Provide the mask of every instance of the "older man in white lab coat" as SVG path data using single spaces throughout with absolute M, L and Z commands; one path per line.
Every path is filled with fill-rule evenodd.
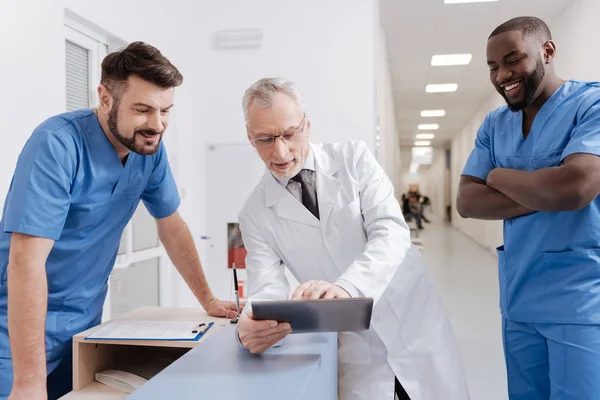
M 420 253 L 410 243 L 410 233 L 388 178 L 365 144 L 356 142 L 315 145 L 309 143 L 310 120 L 304 108 L 301 94 L 294 83 L 276 78 L 259 80 L 247 90 L 243 102 L 249 140 L 269 169 L 248 199 L 239 216 L 240 227 L 247 252 L 246 266 L 248 275 L 249 303 L 238 324 L 238 337 L 243 346 L 253 353 L 261 353 L 291 332 L 289 324 L 280 323 L 273 327 L 270 322 L 252 320 L 251 302 L 255 300 L 288 298 L 291 289 L 283 271 L 286 265 L 300 283 L 291 298 L 330 298 L 371 297 L 375 300 L 370 331 L 339 334 L 339 400 L 393 400 L 395 391 L 400 399 L 423 400 L 464 400 L 469 398 L 461 362 L 451 326 L 437 293 L 421 261 Z

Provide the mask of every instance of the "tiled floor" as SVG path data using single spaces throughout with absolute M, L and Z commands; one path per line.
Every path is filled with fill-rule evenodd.
M 444 300 L 453 325 L 462 356 L 472 400 L 504 400 L 508 398 L 506 388 L 506 377 L 501 338 L 501 319 L 498 303 L 498 286 L 496 260 L 495 256 L 453 228 L 441 222 L 434 221 L 426 225 L 420 235 L 424 246 L 423 254 L 437 287 Z

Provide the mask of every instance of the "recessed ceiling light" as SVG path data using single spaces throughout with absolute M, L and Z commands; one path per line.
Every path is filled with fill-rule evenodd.
M 430 146 L 431 144 L 431 142 L 429 141 L 415 141 L 414 144 L 416 146 Z
M 444 3 L 447 4 L 452 4 L 467 3 L 471 3 L 490 2 L 494 2 L 499 0 L 444 0 Z
M 417 134 L 416 137 L 417 140 L 429 140 L 434 139 L 435 135 L 431 133 L 420 133 L 422 134 Z
M 421 117 L 440 117 L 445 116 L 446 113 L 445 110 L 424 110 L 420 112 Z
M 454 92 L 457 91 L 458 85 L 453 83 L 454 84 L 431 84 L 426 86 L 426 93 L 431 93 Z
M 439 129 L 439 124 L 421 124 L 417 126 L 419 130 L 435 130 Z
M 469 65 L 472 59 L 472 54 L 449 54 L 447 55 L 436 55 L 432 56 L 431 63 L 432 66 L 448 66 L 463 65 Z

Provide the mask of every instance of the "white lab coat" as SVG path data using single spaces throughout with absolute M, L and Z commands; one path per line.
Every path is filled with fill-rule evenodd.
M 364 296 L 373 297 L 375 301 L 370 330 L 358 333 L 339 333 L 339 400 L 392 400 L 394 396 L 394 375 L 398 377 L 412 400 L 465 400 L 469 398 L 462 365 L 451 326 L 439 297 L 422 263 L 420 253 L 410 244 L 410 234 L 390 181 L 366 145 L 361 142 L 344 142 L 335 144 L 311 145 L 315 160 L 317 191 L 320 220 L 316 219 L 302 204 L 267 171 L 248 199 L 239 216 L 240 227 L 244 244 L 248 253 L 246 262 L 249 303 L 256 300 L 289 298 L 290 287 L 284 273 L 284 264 L 299 282 L 315 279 L 324 281 L 350 283 Z

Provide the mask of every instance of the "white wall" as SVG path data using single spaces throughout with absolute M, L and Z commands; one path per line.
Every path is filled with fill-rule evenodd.
M 557 21 L 547 21 L 557 45 L 557 57 L 555 61 L 555 67 L 559 75 L 565 79 L 600 80 L 600 72 L 597 67 L 600 62 L 600 53 L 590 50 L 596 48 L 596 40 L 600 35 L 600 27 L 597 22 L 597 17 L 600 13 L 600 2 L 596 0 L 578 0 L 571 5 Z M 477 112 L 458 135 L 452 140 L 452 177 L 453 181 L 451 198 L 453 203 L 453 213 L 452 220 L 455 227 L 482 245 L 494 251 L 495 247 L 502 243 L 502 223 L 462 219 L 455 210 L 455 202 L 460 174 L 473 147 L 477 130 L 488 112 L 504 103 L 502 98 L 498 94 L 494 94 Z
M 554 23 L 550 23 L 550 28 L 557 46 L 557 55 L 555 61 L 555 67 L 558 74 L 564 79 L 577 79 L 593 81 L 600 81 L 600 71 L 598 67 L 600 63 L 600 53 L 594 49 L 598 47 L 597 40 L 600 36 L 600 26 L 597 21 L 600 14 L 600 0 L 578 0 L 569 7 L 559 20 Z
M 379 28 L 377 55 L 377 108 L 379 127 L 379 144 L 378 159 L 395 187 L 397 195 L 401 195 L 402 191 L 400 184 L 401 175 L 402 171 L 401 166 L 401 156 L 395 117 L 395 110 L 392 85 L 387 55 L 385 34 L 383 28 Z
M 2 206 L 4 201 L 19 153 L 34 127 L 49 116 L 65 110 L 64 67 L 64 42 L 60 40 L 62 33 L 62 10 L 57 2 L 37 1 L 34 7 L 30 2 L 16 0 L 4 0 L 1 5 L 0 18 L 0 74 L 3 78 L 0 82 L 0 121 L 2 121 L 2 145 L 0 149 L 0 199 Z
M 178 0 L 167 2 L 147 0 L 141 9 L 138 2 L 77 0 L 34 1 L 4 0 L 0 17 L 0 32 L 3 38 L 16 38 L 0 41 L 1 54 L 0 73 L 7 78 L 0 83 L 0 116 L 4 124 L 3 145 L 0 149 L 0 199 L 3 203 L 18 154 L 33 128 L 46 118 L 64 111 L 64 56 L 63 15 L 65 7 L 97 26 L 126 41 L 142 40 L 156 45 L 184 74 L 184 84 L 177 89 L 171 123 L 165 138 L 174 172 L 183 195 L 182 214 L 190 226 L 206 268 L 212 268 L 206 261 L 206 244 L 199 238 L 206 233 L 207 178 L 206 156 L 209 143 L 241 143 L 246 141 L 241 101 L 244 90 L 257 79 L 267 76 L 285 76 L 297 82 L 303 91 L 312 125 L 313 141 L 364 140 L 374 151 L 376 119 L 376 60 L 379 32 L 376 0 L 356 0 L 350 6 L 346 0 L 308 0 L 301 2 L 286 2 L 275 0 L 232 0 L 225 2 Z M 216 50 L 211 45 L 213 36 L 218 29 L 263 28 L 264 42 L 262 48 L 254 50 Z M 196 305 L 188 290 L 179 281 L 173 289 L 179 296 L 179 304 Z
M 375 62 L 377 35 L 375 0 L 354 1 L 351 7 L 345 0 L 311 0 L 300 2 L 284 2 L 277 0 L 252 1 L 235 0 L 226 2 L 203 1 L 199 14 L 199 30 L 193 48 L 198 56 L 197 69 L 193 75 L 193 85 L 196 89 L 195 97 L 196 117 L 194 129 L 187 138 L 195 154 L 193 168 L 195 179 L 194 198 L 199 209 L 205 209 L 205 164 L 203 160 L 206 143 L 238 143 L 247 141 L 240 99 L 248 86 L 256 80 L 266 76 L 285 76 L 297 82 L 304 94 L 306 106 L 311 120 L 313 141 L 335 141 L 347 139 L 365 140 L 374 151 L 375 139 Z M 214 50 L 209 45 L 209 37 L 219 29 L 246 28 L 264 28 L 264 45 L 259 50 Z M 205 218 L 197 214 L 199 232 L 203 229 Z
M 449 173 L 446 167 L 446 150 L 442 148 L 436 148 L 434 151 L 432 163 L 428 171 L 428 176 L 427 180 L 428 184 L 428 192 L 422 192 L 430 197 L 432 203 L 431 206 L 431 211 L 437 216 L 445 220 L 446 212 L 446 204 L 449 199 L 447 193 L 448 189 L 446 184 L 449 179 Z

